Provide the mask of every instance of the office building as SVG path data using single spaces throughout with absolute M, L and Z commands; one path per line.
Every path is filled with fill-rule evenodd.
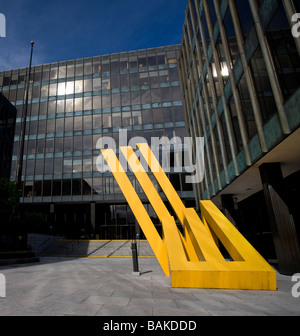
M 151 137 L 192 137 L 194 161 L 200 159 L 195 147 L 197 137 L 204 139 L 204 178 L 200 183 L 186 184 L 186 171 L 170 170 L 169 178 L 187 206 L 198 206 L 200 200 L 212 200 L 229 218 L 267 260 L 277 262 L 282 273 L 292 274 L 300 271 L 300 213 L 298 203 L 300 183 L 300 115 L 299 111 L 300 93 L 300 39 L 294 36 L 296 22 L 291 17 L 300 10 L 300 0 L 188 0 L 181 45 L 170 46 L 42 65 L 33 67 L 29 87 L 28 113 L 24 146 L 21 204 L 24 210 L 43 212 L 45 219 L 45 231 L 72 237 L 93 237 L 103 239 L 131 239 L 139 232 L 133 215 L 111 173 L 101 173 L 95 168 L 99 152 L 96 148 L 97 140 L 103 136 L 115 138 L 118 149 L 119 130 L 126 129 L 128 140 L 137 136 L 144 137 L 150 145 Z M 22 141 L 22 117 L 25 106 L 25 95 L 28 79 L 28 68 L 0 72 L 0 91 L 17 109 L 16 127 L 12 160 L 11 179 L 16 181 L 20 162 L 20 145 Z M 159 232 L 162 226 L 133 175 L 129 176 Z
M 188 0 L 183 33 L 180 60 L 180 73 L 183 89 L 183 96 L 188 132 L 193 138 L 205 137 L 205 176 L 203 182 L 194 186 L 196 199 L 210 199 L 222 208 L 248 239 L 268 260 L 277 259 L 281 273 L 292 274 L 300 270 L 300 250 L 299 246 L 300 230 L 298 201 L 300 172 L 300 115 L 299 110 L 300 88 L 300 40 L 292 36 L 292 15 L 300 10 L 298 1 L 214 0 Z
M 182 138 L 186 135 L 186 131 L 177 63 L 180 46 L 164 47 L 48 64 L 32 67 L 29 89 L 28 112 L 25 135 L 22 180 L 22 195 L 21 200 L 23 211 L 39 212 L 45 215 L 44 231 L 75 238 L 132 239 L 138 231 L 143 236 L 136 227 L 135 219 L 111 173 L 101 173 L 97 170 L 96 161 L 101 152 L 95 148 L 100 137 L 112 137 L 118 146 L 120 128 L 126 130 L 128 140 L 137 136 L 145 138 L 151 144 L 151 138 L 166 136 L 171 139 L 175 136 Z M 22 131 L 22 116 L 25 106 L 26 79 L 28 75 L 28 69 L 24 68 L 0 73 L 0 83 L 2 92 L 17 109 L 16 128 L 12 161 L 11 180 L 17 179 Z M 185 183 L 185 173 L 170 173 L 170 178 L 182 199 L 188 202 L 194 200 L 192 185 Z M 160 230 L 160 223 L 132 173 L 131 180 L 152 218 Z

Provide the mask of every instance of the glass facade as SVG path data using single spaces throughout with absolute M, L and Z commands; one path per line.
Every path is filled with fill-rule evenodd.
M 298 127 L 296 121 L 299 111 L 290 109 L 289 100 L 299 94 L 300 59 L 298 42 L 291 33 L 291 24 L 286 3 L 293 4 L 295 9 L 298 2 L 288 1 L 250 1 L 232 0 L 206 1 L 192 0 L 188 3 L 183 31 L 182 46 L 180 57 L 180 72 L 183 89 L 183 96 L 188 132 L 193 137 L 205 137 L 205 154 L 206 174 L 203 182 L 194 187 L 198 199 L 212 199 L 272 148 Z
M 22 204 L 28 208 L 40 205 L 46 215 L 47 225 L 58 233 L 74 232 L 73 228 L 77 227 L 85 234 L 92 234 L 106 239 L 131 238 L 135 228 L 135 222 L 122 194 L 111 173 L 100 173 L 95 166 L 99 152 L 96 148 L 97 140 L 103 136 L 114 138 L 118 147 L 119 129 L 127 129 L 128 142 L 132 137 L 142 136 L 150 143 L 152 137 L 161 137 L 165 135 L 170 139 L 176 136 L 183 138 L 186 134 L 185 123 L 177 62 L 179 56 L 180 46 L 165 47 L 115 54 L 43 65 L 33 67 L 29 87 L 29 102 L 26 126 L 23 170 L 22 175 L 23 187 Z M 11 179 L 15 181 L 18 168 L 22 123 L 28 69 L 19 69 L 0 73 L 0 88 L 3 94 L 17 108 L 17 115 L 11 173 Z M 192 186 L 185 184 L 184 174 L 170 174 L 170 178 L 183 200 L 193 200 Z M 133 184 L 147 206 L 147 201 L 134 176 L 130 176 Z M 154 213 L 152 218 L 157 219 Z

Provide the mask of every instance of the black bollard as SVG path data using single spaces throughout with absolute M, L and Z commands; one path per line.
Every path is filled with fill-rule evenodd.
M 132 242 L 131 248 L 132 250 L 133 267 L 133 274 L 138 274 L 138 275 L 140 274 L 139 271 L 138 259 L 137 248 L 137 244 L 136 242 Z

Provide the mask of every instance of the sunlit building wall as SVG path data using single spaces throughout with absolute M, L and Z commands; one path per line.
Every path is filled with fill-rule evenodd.
M 29 101 L 26 127 L 22 181 L 22 203 L 25 208 L 45 213 L 47 224 L 53 232 L 78 236 L 89 235 L 107 239 L 131 238 L 135 231 L 135 222 L 134 217 L 111 173 L 101 173 L 97 170 L 96 161 L 100 153 L 95 146 L 100 137 L 113 137 L 118 148 L 119 129 L 126 129 L 128 140 L 137 136 L 145 138 L 150 145 L 152 137 L 167 136 L 170 140 L 175 136 L 182 138 L 186 135 L 185 123 L 177 64 L 180 46 L 164 47 L 48 64 L 33 67 L 29 89 Z M 25 107 L 25 98 L 28 69 L 24 68 L 0 73 L 0 87 L 3 94 L 17 108 L 17 114 L 11 175 L 11 180 L 16 180 L 18 171 L 23 112 Z M 170 178 L 175 188 L 184 200 L 194 200 L 192 186 L 185 183 L 184 174 L 171 173 Z M 132 173 L 130 178 L 136 190 L 144 202 L 147 209 L 156 224 L 161 225 Z

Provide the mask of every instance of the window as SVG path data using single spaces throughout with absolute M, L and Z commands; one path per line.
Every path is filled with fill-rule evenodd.
M 142 120 L 141 111 L 133 111 L 132 114 L 133 125 L 140 125 L 142 124 Z
M 257 128 L 256 126 L 254 114 L 251 102 L 249 96 L 248 88 L 244 74 L 238 85 L 238 87 L 241 99 L 242 106 L 243 108 L 243 112 L 246 124 L 248 136 L 250 140 L 256 133 L 257 135 Z M 234 114 L 234 111 L 231 112 Z
M 59 69 L 59 76 L 57 77 L 61 78 L 65 78 L 66 76 L 66 66 L 60 66 Z
M 153 122 L 154 124 L 163 123 L 164 119 L 163 121 L 163 114 L 161 110 L 162 109 L 154 109 L 153 112 Z
M 37 133 L 37 129 L 38 121 L 31 121 L 30 124 L 30 134 L 32 135 Z
M 74 77 L 75 73 L 75 70 L 74 65 L 68 65 L 67 68 L 67 77 Z
M 84 75 L 92 74 L 92 63 L 90 62 L 88 62 L 84 64 Z
M 112 94 L 112 107 L 119 107 L 121 104 L 121 97 L 119 93 L 114 93 L 116 94 Z
M 48 81 L 49 79 L 49 73 L 50 75 L 49 69 L 44 69 L 42 75 L 42 81 Z
M 35 161 L 33 160 L 26 160 L 26 173 L 27 177 L 29 175 L 34 175 L 34 167 Z
M 104 114 L 103 117 L 103 128 L 110 128 L 112 126 L 111 121 L 111 115 L 109 114 Z
M 139 68 L 143 68 L 147 66 L 147 58 L 145 57 L 141 58 L 138 59 L 139 67 Z
M 64 144 L 64 152 L 71 152 L 73 149 L 73 138 L 71 137 L 65 137 Z
M 120 127 L 122 126 L 122 122 L 121 113 L 114 113 L 112 114 L 113 120 L 113 127 Z
M 91 79 L 87 79 L 85 80 L 84 81 L 84 91 L 87 92 L 92 91 L 92 81 Z
M 68 132 L 73 131 L 73 118 L 66 118 L 65 121 L 65 132 Z
M 164 120 L 166 123 L 171 122 L 173 122 L 174 121 L 172 109 L 171 107 L 167 108 L 164 108 L 163 111 L 164 116 Z
M 300 59 L 295 43 L 294 39 L 291 34 L 289 29 L 273 32 L 269 32 L 267 35 L 275 65 L 281 88 L 285 100 L 289 98 L 300 86 Z
M 63 159 L 61 158 L 55 158 L 54 161 L 54 174 L 62 174 L 62 165 Z
M 55 130 L 55 119 L 48 119 L 47 122 L 47 128 L 46 133 L 53 133 Z
M 41 120 L 39 121 L 38 130 L 39 134 L 45 134 L 46 132 L 46 120 Z
M 111 95 L 103 95 L 102 98 L 102 106 L 103 108 L 107 108 L 111 107 L 110 96 Z
M 65 91 L 66 95 L 73 94 L 74 92 L 74 83 L 72 80 L 71 82 L 67 82 L 66 85 L 66 89 Z
M 85 135 L 87 136 L 83 136 L 83 150 L 87 150 L 88 151 L 92 150 L 92 136 L 90 135 Z M 90 169 L 86 171 L 92 170 Z M 91 162 L 90 165 L 91 167 Z
M 151 92 L 151 99 L 152 103 L 159 102 L 161 101 L 161 95 L 160 88 L 156 88 L 158 89 L 152 89 Z
M 73 103 L 74 103 L 73 99 L 67 99 L 66 102 L 66 112 L 73 112 Z
M 32 98 L 35 99 L 40 97 L 40 86 L 34 86 L 32 90 Z
M 84 104 L 83 109 L 86 110 L 91 110 L 92 108 L 92 97 L 85 97 L 83 102 Z
M 146 90 L 142 90 L 141 93 L 141 103 L 143 104 L 147 104 L 151 103 L 150 91 L 148 89 Z
M 64 119 L 62 118 L 60 118 L 56 120 L 56 132 L 63 132 L 64 128 Z
M 120 87 L 120 81 L 119 74 L 117 74 L 112 76 L 111 77 L 111 89 L 121 88 Z
M 101 107 L 101 96 L 94 96 L 93 99 L 93 109 L 100 109 Z
M 276 106 L 274 97 L 272 91 L 270 82 L 260 47 L 258 47 L 251 61 L 251 68 L 253 72 L 256 89 L 259 99 L 261 111 L 264 123 L 266 123 L 276 112 Z
M 80 111 L 82 110 L 82 106 L 83 98 L 75 98 L 74 101 L 74 111 Z
M 56 96 L 57 94 L 57 84 L 50 84 L 49 87 L 49 96 Z
M 44 173 L 46 175 L 52 174 L 53 170 L 52 163 L 53 165 L 53 160 L 51 159 L 45 159 L 45 160 L 44 166 L 45 164 Z
M 126 106 L 130 105 L 130 92 L 124 92 L 126 93 L 121 93 L 122 106 Z
M 110 65 L 111 67 L 111 73 L 114 74 L 119 73 L 119 62 L 113 61 L 112 61 Z
M 83 81 L 81 80 L 76 80 L 75 83 L 75 93 L 79 93 L 83 92 Z
M 55 153 L 59 153 L 63 152 L 63 138 L 56 138 L 55 141 Z
M 80 136 L 75 136 L 74 139 L 74 151 L 82 151 L 82 137 Z
M 79 63 L 76 64 L 75 76 L 82 76 L 83 74 L 83 65 Z
M 101 73 L 101 65 L 100 61 L 96 61 L 94 60 L 93 66 L 93 70 L 94 74 Z
M 58 68 L 55 66 L 53 67 L 51 67 L 50 74 L 50 80 L 53 79 L 57 79 L 58 72 Z
M 92 116 L 86 116 L 82 117 L 84 118 L 84 130 L 91 130 L 92 128 Z
M 122 114 L 123 126 L 127 126 L 132 125 L 131 114 L 131 112 L 125 112 Z
M 35 175 L 41 175 L 43 174 L 44 166 L 44 160 L 42 159 L 37 159 L 35 162 Z
M 65 101 L 63 100 L 58 100 L 57 102 L 57 106 L 56 113 L 58 114 L 60 113 L 64 113 L 65 109 L 64 107 L 65 105 Z
M 129 85 L 129 75 L 125 74 L 123 75 L 121 75 L 121 87 L 128 87 Z
M 75 117 L 74 120 L 74 131 L 78 131 L 82 130 L 82 118 L 81 116 L 79 117 Z
M 64 95 L 65 95 L 66 92 L 65 83 L 58 83 L 58 88 L 57 93 L 59 96 Z
M 170 101 L 172 101 L 172 98 L 170 88 L 166 87 L 162 87 L 164 88 L 161 88 L 161 97 L 163 102 Z
M 152 111 L 150 110 L 144 110 L 143 113 L 143 124 L 148 124 L 152 123 Z
M 94 78 L 93 81 L 93 89 L 94 91 L 101 90 L 101 79 L 100 77 L 98 78 Z

